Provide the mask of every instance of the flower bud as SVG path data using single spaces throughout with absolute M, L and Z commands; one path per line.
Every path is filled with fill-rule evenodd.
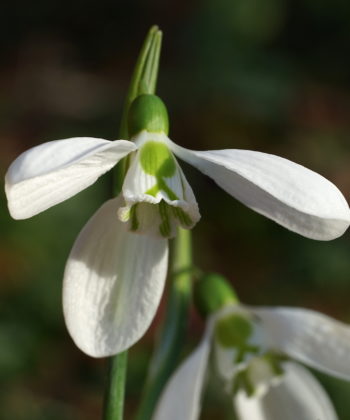
M 217 274 L 206 274 L 194 285 L 194 301 L 197 308 L 201 315 L 205 317 L 219 310 L 223 307 L 227 305 L 237 304 L 239 301 L 232 287 L 224 277 Z
M 167 135 L 169 131 L 169 123 L 167 110 L 162 100 L 158 96 L 150 94 L 142 94 L 133 101 L 129 110 L 128 119 L 128 124 L 129 136 L 132 137 L 144 130 L 156 133 L 164 133 Z

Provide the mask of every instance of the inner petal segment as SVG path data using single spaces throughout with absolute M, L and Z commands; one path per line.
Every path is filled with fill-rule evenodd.
M 171 237 L 175 235 L 177 226 L 187 229 L 191 229 L 196 224 L 200 217 L 197 203 L 191 188 L 171 151 L 161 139 L 153 140 L 149 132 L 148 139 L 140 144 L 137 152 L 133 157 L 123 185 L 123 194 L 125 205 L 119 210 L 118 215 L 120 220 L 128 223 L 131 231 L 150 234 L 162 237 Z
M 262 338 L 263 332 L 260 325 L 248 312 L 241 311 L 237 311 L 217 319 L 214 331 L 215 345 L 215 357 L 217 373 L 226 384 L 228 392 L 235 394 L 243 389 L 248 397 L 253 396 L 255 397 L 264 395 L 268 391 L 271 386 L 275 386 L 280 382 L 284 372 L 282 365 L 287 358 L 281 353 L 265 347 Z

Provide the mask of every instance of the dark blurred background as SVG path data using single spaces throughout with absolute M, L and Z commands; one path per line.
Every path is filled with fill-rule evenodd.
M 28 148 L 45 141 L 76 136 L 93 136 L 116 140 L 123 101 L 140 45 L 150 25 L 157 23 L 165 33 L 158 92 L 168 106 L 171 125 L 170 135 L 177 143 L 193 149 L 242 148 L 274 153 L 298 162 L 326 176 L 350 199 L 350 53 L 350 2 L 343 0 L 270 0 L 162 1 L 58 0 L 30 2 L 14 0 L 2 3 L 0 22 L 0 132 L 1 144 L 0 167 L 2 174 L 17 155 Z M 77 196 L 29 220 L 15 221 L 8 215 L 5 198 L 1 191 L 0 287 L 0 420 L 93 420 L 100 418 L 106 369 L 105 361 L 88 358 L 74 346 L 65 328 L 61 308 L 61 283 L 64 264 L 74 239 L 91 214 L 109 196 L 109 183 L 107 177 Z M 305 239 L 252 212 L 227 195 L 203 175 L 183 165 L 199 203 L 203 218 L 193 231 L 196 263 L 203 269 L 223 273 L 233 282 L 243 302 L 251 304 L 304 306 L 322 311 L 341 320 L 350 322 L 350 242 L 349 233 L 334 241 L 325 243 Z M 150 331 L 131 351 L 127 395 L 127 419 L 131 418 L 137 406 L 156 327 L 162 315 L 162 308 Z M 203 419 L 232 419 L 229 400 L 212 381 L 206 398 Z M 350 384 L 321 375 L 322 380 L 333 400 L 341 420 L 350 419 Z M 187 352 L 198 342 L 204 325 L 193 312 L 190 322 Z

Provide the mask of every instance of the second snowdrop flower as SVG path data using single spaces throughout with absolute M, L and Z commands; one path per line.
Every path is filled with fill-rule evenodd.
M 214 372 L 221 380 L 223 392 L 229 396 L 240 420 L 272 420 L 289 419 L 308 420 L 312 419 L 327 420 L 336 420 L 337 416 L 329 398 L 316 378 L 298 362 L 304 363 L 310 367 L 339 378 L 350 380 L 350 327 L 314 311 L 299 308 L 277 307 L 249 307 L 237 303 L 234 298 L 225 302 L 222 297 L 227 298 L 227 289 L 222 294 L 222 280 L 215 277 L 205 279 L 207 283 L 215 284 L 215 288 L 211 287 L 212 294 L 206 296 L 207 307 L 212 314 L 209 318 L 204 336 L 199 345 L 193 352 L 180 366 L 170 379 L 161 396 L 153 420 L 169 419 L 196 420 L 200 417 L 202 394 L 208 371 Z

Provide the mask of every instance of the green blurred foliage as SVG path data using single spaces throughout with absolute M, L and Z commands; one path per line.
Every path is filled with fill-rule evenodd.
M 349 158 L 350 84 L 349 25 L 350 3 L 345 1 L 225 0 L 189 2 L 133 1 L 127 2 L 62 0 L 47 2 L 14 1 L 3 4 L 0 31 L 0 127 L 1 145 L 0 168 L 3 175 L 12 160 L 27 148 L 47 140 L 84 135 L 116 139 L 124 97 L 138 49 L 149 26 L 157 22 L 164 31 L 164 43 L 158 91 L 169 108 L 170 136 L 178 143 L 194 149 L 243 148 L 278 154 L 309 167 L 331 179 L 349 200 L 350 180 Z M 1 233 L 0 242 L 0 420 L 86 420 L 100 418 L 105 370 L 104 362 L 90 359 L 75 348 L 64 327 L 61 305 L 61 283 L 65 261 L 75 237 L 91 215 L 110 194 L 110 178 L 106 177 L 76 197 L 26 221 L 13 221 L 8 214 L 3 191 L 0 198 Z M 289 232 L 249 210 L 218 189 L 214 183 L 188 166 L 183 165 L 200 205 L 203 220 L 194 228 L 195 261 L 202 269 L 221 273 L 231 280 L 242 300 L 251 304 L 304 306 L 318 310 L 350 323 L 348 299 L 350 289 L 349 234 L 329 243 L 308 240 Z M 135 412 L 152 348 L 154 333 L 163 312 L 162 308 L 149 333 L 131 350 L 128 386 L 127 419 Z M 213 377 L 206 393 L 202 419 L 232 418 L 230 402 Z M 321 379 L 332 397 L 341 420 L 347 420 L 350 415 L 350 384 L 321 375 Z M 187 352 L 195 346 L 201 336 L 203 325 L 194 314 L 190 319 Z

